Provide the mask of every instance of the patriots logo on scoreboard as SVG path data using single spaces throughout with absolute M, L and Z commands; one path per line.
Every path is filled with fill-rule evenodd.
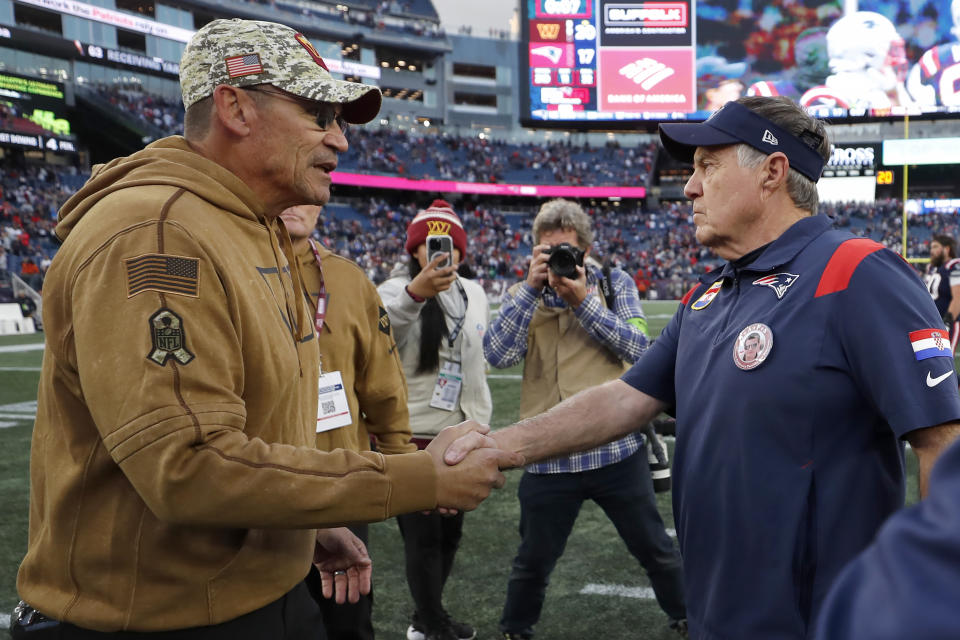
M 799 277 L 799 275 L 784 272 L 762 277 L 755 281 L 751 284 L 770 287 L 776 294 L 778 299 L 782 299 L 788 289 Z

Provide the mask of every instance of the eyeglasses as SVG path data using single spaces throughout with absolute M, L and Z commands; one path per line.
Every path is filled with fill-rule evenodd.
M 337 124 L 342 135 L 346 136 L 350 127 L 349 123 L 345 120 L 341 114 L 337 113 L 335 105 L 328 103 L 311 103 L 307 107 L 307 100 L 298 98 L 278 91 L 271 91 L 257 87 L 242 87 L 242 89 L 272 95 L 300 105 L 306 112 L 313 116 L 318 127 L 325 131 L 329 131 L 334 122 Z

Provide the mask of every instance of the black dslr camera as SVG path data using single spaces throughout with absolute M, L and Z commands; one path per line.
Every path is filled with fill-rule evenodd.
M 550 270 L 559 277 L 567 278 L 576 280 L 578 276 L 577 271 L 577 266 L 583 266 L 584 251 L 568 243 L 562 243 L 549 247 L 545 252 L 550 256 L 547 263 Z

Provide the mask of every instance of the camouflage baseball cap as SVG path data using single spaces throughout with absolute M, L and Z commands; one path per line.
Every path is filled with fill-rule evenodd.
M 217 86 L 223 84 L 240 87 L 269 83 L 285 91 L 310 100 L 342 104 L 345 121 L 355 124 L 363 124 L 373 119 L 380 110 L 381 94 L 377 87 L 334 79 L 317 51 L 307 38 L 290 27 L 271 22 L 236 19 L 219 19 L 211 22 L 195 33 L 183 52 L 180 64 L 180 78 L 183 101 L 185 108 L 212 94 Z

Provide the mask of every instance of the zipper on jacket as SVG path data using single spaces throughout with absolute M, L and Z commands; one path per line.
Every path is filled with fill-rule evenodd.
M 740 292 L 740 271 L 734 267 L 732 279 L 732 292 L 733 298 L 728 302 L 721 327 L 715 338 L 714 342 L 715 346 L 725 339 L 725 334 L 728 327 L 735 308 L 736 308 Z

